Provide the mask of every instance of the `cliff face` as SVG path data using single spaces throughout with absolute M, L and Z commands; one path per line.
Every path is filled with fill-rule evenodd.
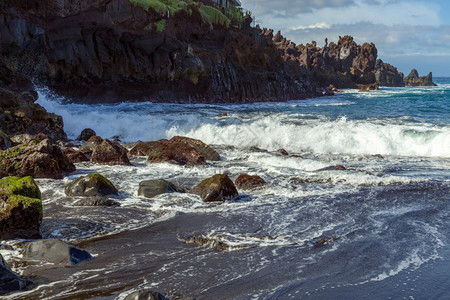
M 432 74 L 431 72 L 426 76 L 419 77 L 418 71 L 414 68 L 411 72 L 404 80 L 405 85 L 410 86 L 436 86 L 432 79 Z
M 244 22 L 242 29 L 212 23 L 205 18 L 198 6 L 191 5 L 172 14 L 131 4 L 129 0 L 4 0 L 0 5 L 0 24 L 2 61 L 8 68 L 31 76 L 57 93 L 77 101 L 92 102 L 138 101 L 191 102 L 229 102 L 280 101 L 321 95 L 330 83 L 339 88 L 351 88 L 373 86 L 377 83 L 388 85 L 397 85 L 399 75 L 395 69 L 383 64 L 377 69 L 377 50 L 373 44 L 357 45 L 350 36 L 342 37 L 337 44 L 331 43 L 320 49 L 314 43 L 299 47 L 270 30 L 249 27 L 250 21 Z
M 7 1 L 2 6 L 3 16 L 0 20 L 2 52 L 8 66 L 36 76 L 41 82 L 60 94 L 81 100 L 92 101 L 155 100 L 160 101 L 199 102 L 284 100 L 315 95 L 314 91 L 307 78 L 294 77 L 285 67 L 277 52 L 264 41 L 258 42 L 239 31 L 217 26 L 213 30 L 195 8 L 190 13 L 181 11 L 171 18 L 164 19 L 164 28 L 161 32 L 153 25 L 163 20 L 161 14 L 149 9 L 148 11 L 125 0 L 76 1 L 72 0 Z

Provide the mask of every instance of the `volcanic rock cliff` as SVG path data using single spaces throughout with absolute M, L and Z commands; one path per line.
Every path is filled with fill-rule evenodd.
M 321 95 L 330 84 L 340 88 L 351 88 L 381 85 L 403 85 L 403 74 L 399 74 L 396 69 L 377 60 L 377 50 L 373 44 L 358 45 L 348 36 L 340 38 L 338 44 L 330 43 L 319 49 L 314 42 L 305 46 L 298 46 L 270 30 L 250 27 L 251 18 L 244 18 L 240 25 L 217 21 L 220 13 L 214 16 L 215 23 L 205 17 L 202 4 L 191 4 L 174 13 L 157 11 L 151 7 L 144 8 L 127 0 L 4 0 L 0 5 L 0 61 L 10 69 L 34 78 L 37 83 L 45 85 L 57 93 L 77 101 L 95 102 L 136 101 L 148 100 L 170 102 L 228 102 L 281 101 Z

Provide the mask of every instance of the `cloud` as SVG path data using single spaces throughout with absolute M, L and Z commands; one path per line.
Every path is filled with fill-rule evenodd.
M 288 31 L 299 30 L 316 29 L 330 29 L 331 27 L 330 25 L 324 22 L 320 22 L 315 24 L 306 26 L 297 26 L 289 29 Z

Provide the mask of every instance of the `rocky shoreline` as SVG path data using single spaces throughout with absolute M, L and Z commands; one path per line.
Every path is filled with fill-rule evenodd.
M 200 4 L 190 4 L 170 17 L 150 8 L 144 8 L 127 0 L 74 1 L 70 0 L 20 1 L 7 0 L 0 3 L 1 54 L 0 59 L 0 233 L 0 239 L 41 239 L 42 207 L 41 194 L 33 178 L 60 178 L 76 170 L 75 164 L 86 160 L 95 164 L 133 166 L 130 157 L 145 156 L 148 163 L 168 163 L 190 167 L 220 160 L 220 155 L 211 147 L 201 141 L 183 137 L 137 143 L 128 148 L 116 141 L 101 138 L 88 129 L 81 134 L 82 145 L 71 144 L 67 139 L 62 118 L 47 111 L 35 102 L 38 95 L 31 80 L 72 101 L 87 103 L 135 101 L 190 103 L 244 103 L 260 101 L 282 101 L 330 95 L 344 88 L 356 88 L 362 91 L 375 90 L 380 86 L 433 85 L 431 73 L 421 79 L 415 70 L 406 78 L 393 67 L 377 58 L 377 50 L 374 44 L 357 45 L 351 36 L 340 37 L 337 44 L 327 42 L 321 49 L 316 42 L 299 46 L 272 30 L 250 27 L 251 17 L 246 18 L 236 27 L 213 23 L 204 18 Z M 251 191 L 265 185 L 265 181 L 257 175 L 241 174 L 234 183 L 226 174 L 217 174 L 188 189 L 163 179 L 148 180 L 140 183 L 138 194 L 150 198 L 163 193 L 187 192 L 198 196 L 205 202 L 221 202 L 239 199 L 238 189 Z M 100 174 L 94 173 L 75 180 L 67 185 L 64 192 L 69 197 L 82 197 L 73 205 L 115 207 L 120 206 L 115 185 Z M 24 260 L 42 260 L 66 266 L 92 258 L 88 252 L 58 240 L 46 240 L 23 243 Z M 0 295 L 34 287 L 32 280 L 14 274 L 0 255 Z M 202 237 L 191 237 L 180 241 L 200 246 L 212 243 L 214 247 L 223 247 Z M 345 167 L 339 165 L 326 169 L 343 171 Z M 142 291 L 130 298 L 153 293 Z M 289 155 L 285 150 L 280 149 L 280 155 Z M 52 249 L 50 255 L 42 249 Z M 156 24 L 164 24 L 162 31 Z M 151 295 L 163 299 L 163 295 Z

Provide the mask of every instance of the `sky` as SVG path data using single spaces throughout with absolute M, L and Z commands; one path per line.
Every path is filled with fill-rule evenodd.
M 305 44 L 315 40 L 319 46 L 323 46 L 325 38 L 336 43 L 340 36 L 349 35 L 353 36 L 358 44 L 366 42 L 373 42 L 378 50 L 378 57 L 384 61 L 393 65 L 406 75 L 415 67 L 421 76 L 427 75 L 431 71 L 435 77 L 445 76 L 450 77 L 450 0 L 308 0 L 241 0 L 244 9 L 251 11 L 256 23 L 263 27 L 280 30 L 284 36 L 297 44 Z

